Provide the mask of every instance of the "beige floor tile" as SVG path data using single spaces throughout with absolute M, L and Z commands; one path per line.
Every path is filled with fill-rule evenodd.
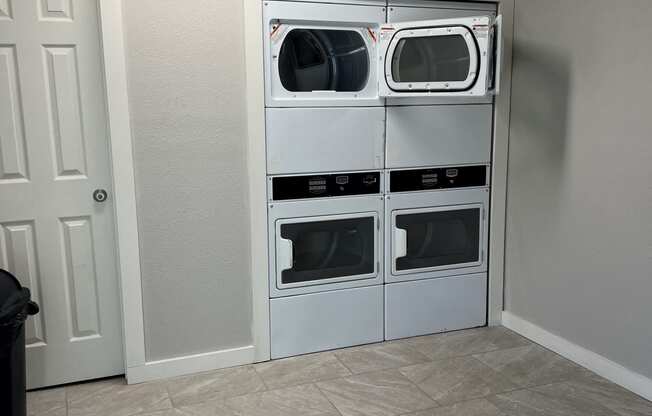
M 438 406 L 437 403 L 429 398 L 413 384 L 395 370 L 387 370 L 382 372 L 367 373 L 340 379 L 317 383 L 319 388 L 343 416 L 394 416 Z
M 415 383 L 435 400 L 443 405 L 449 405 L 454 403 L 483 397 L 515 389 L 515 385 L 494 370 L 472 357 L 462 357 L 447 360 L 443 360 L 401 368 L 400 372 Z
M 444 407 L 440 407 L 414 413 L 404 416 L 506 416 L 498 408 L 485 399 L 479 399 L 470 401 L 457 403 L 453 405 Z
M 68 416 L 129 416 L 141 413 L 158 411 L 173 408 L 164 383 L 158 382 L 146 383 L 128 386 L 122 378 L 117 378 L 98 382 L 84 383 L 67 387 L 68 411 Z
M 316 387 L 310 383 L 306 385 L 296 386 L 282 389 L 278 389 L 260 393 L 238 397 L 226 400 L 226 404 L 229 408 L 234 410 L 238 416 L 340 416 L 332 405 Z M 220 412 L 216 416 L 223 416 Z
M 520 387 L 529 387 L 554 383 L 573 379 L 582 375 L 586 370 L 572 362 L 536 344 L 528 346 L 495 351 L 476 355 L 473 356 L 498 372 Z
M 429 358 L 417 351 L 408 344 L 392 342 L 346 349 L 335 352 L 336 357 L 350 370 L 355 374 L 376 371 L 401 367 L 429 361 Z
M 342 377 L 351 374 L 349 370 L 338 360 L 332 352 L 326 352 L 283 359 L 257 364 L 255 368 L 269 388 L 273 389 L 309 383 Z
M 652 403 L 621 387 L 587 371 L 586 376 L 569 381 L 564 384 L 569 388 L 563 393 L 559 394 L 565 397 L 568 394 L 580 397 L 584 397 L 609 409 L 620 416 L 652 416 Z
M 586 416 L 652 416 L 652 403 L 503 328 L 482 328 L 389 342 L 244 366 L 163 381 L 127 386 L 122 377 L 27 393 L 28 416 L 355 416 Z
M 238 416 L 235 410 L 231 409 L 226 405 L 225 400 L 215 400 L 192 405 L 180 407 L 178 410 L 180 411 L 180 416 Z
M 178 409 L 171 408 L 173 409 L 169 409 L 160 411 L 150 412 L 140 413 L 134 416 L 188 416 Z
M 487 398 L 507 416 L 616 416 L 618 415 L 605 407 L 585 397 L 571 395 L 567 386 L 563 383 L 559 383 L 525 390 L 519 390 Z
M 492 327 L 488 328 L 480 328 L 462 331 L 453 332 L 409 339 L 403 341 L 428 357 L 432 360 L 439 360 L 475 354 L 503 349 L 512 348 L 530 345 L 530 341 L 511 331 L 502 327 Z
M 61 387 L 41 390 L 27 393 L 27 412 L 28 416 L 66 416 L 67 410 L 65 388 Z
M 168 381 L 167 386 L 170 396 L 175 407 L 179 407 L 211 400 L 221 399 L 248 394 L 265 390 L 266 388 L 262 380 L 251 365 L 245 366 L 230 368 L 194 375 L 175 378 Z

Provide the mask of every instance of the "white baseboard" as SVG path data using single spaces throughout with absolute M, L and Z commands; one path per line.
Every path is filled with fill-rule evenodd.
M 196 373 L 253 363 L 255 356 L 255 347 L 252 345 L 243 347 L 217 351 L 150 362 L 143 365 L 127 368 L 126 372 L 127 384 L 134 384 L 166 378 Z
M 571 342 L 509 312 L 505 310 L 502 314 L 502 325 L 511 330 L 594 372 L 603 377 L 645 398 L 652 401 L 652 380 L 598 354 Z

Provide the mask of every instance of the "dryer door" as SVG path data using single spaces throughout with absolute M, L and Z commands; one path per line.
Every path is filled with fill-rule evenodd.
M 276 223 L 276 285 L 279 290 L 340 282 L 376 278 L 379 272 L 378 243 L 378 217 L 376 212 L 350 214 L 303 218 L 279 219 Z
M 484 204 L 470 204 L 468 205 L 449 206 L 407 210 L 397 210 L 392 213 L 392 274 L 397 275 L 443 270 L 460 269 L 456 274 L 463 274 L 465 268 L 480 266 L 484 261 L 483 226 Z
M 481 16 L 388 24 L 381 27 L 379 49 L 379 91 L 381 96 L 397 98 L 404 97 L 460 97 L 483 96 L 498 93 L 498 86 L 495 81 L 499 76 L 502 51 L 502 33 L 501 16 L 494 20 L 486 16 Z

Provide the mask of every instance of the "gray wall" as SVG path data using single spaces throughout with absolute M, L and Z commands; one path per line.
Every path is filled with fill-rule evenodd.
M 246 128 L 242 0 L 124 0 L 130 104 L 133 132 L 145 318 L 146 351 L 148 361 L 251 344 L 251 284 L 249 274 L 249 256 L 246 165 L 245 160 Z
M 652 0 L 516 0 L 512 111 L 509 162 L 506 279 L 506 309 L 550 331 L 648 377 L 652 377 L 652 85 L 650 78 L 652 63 Z

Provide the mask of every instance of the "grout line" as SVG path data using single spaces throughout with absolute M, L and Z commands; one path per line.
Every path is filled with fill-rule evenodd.
M 270 389 L 268 385 L 261 374 L 258 370 L 256 365 L 255 364 L 251 364 L 252 367 L 255 373 L 259 378 L 262 382 L 266 389 L 266 391 L 269 391 Z
M 350 374 L 345 377 L 351 376 L 356 374 L 338 357 L 336 352 L 339 350 L 334 350 L 332 353 L 333 355 L 336 359 L 343 367 L 348 370 Z M 345 349 L 341 349 L 341 351 L 345 350 L 346 348 Z
M 339 409 L 337 407 L 324 392 L 317 384 L 318 383 L 315 383 L 313 384 L 318 391 L 331 405 L 340 416 L 343 416 Z

